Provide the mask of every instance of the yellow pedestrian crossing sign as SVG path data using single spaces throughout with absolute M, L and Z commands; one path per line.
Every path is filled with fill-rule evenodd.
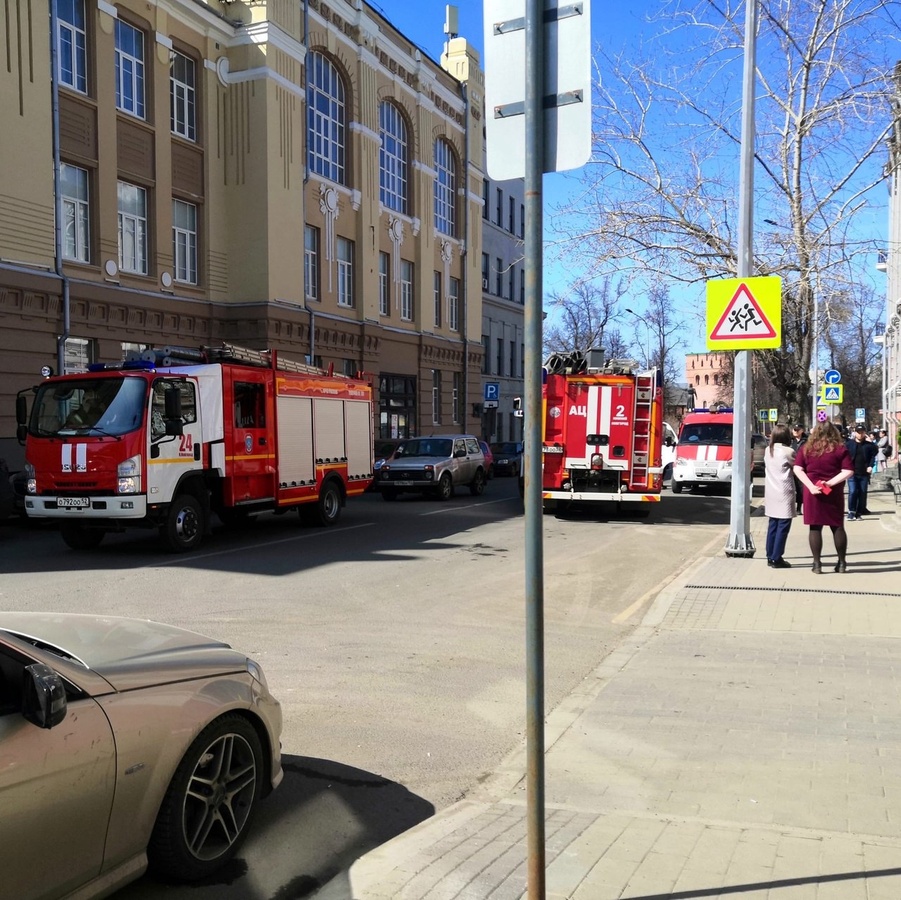
M 837 384 L 835 385 L 824 385 L 821 389 L 821 402 L 824 404 L 839 404 L 843 402 L 843 384 Z
M 738 279 L 716 279 L 707 282 L 707 348 L 713 350 L 735 350 L 777 348 L 781 346 L 781 279 L 775 276 Z

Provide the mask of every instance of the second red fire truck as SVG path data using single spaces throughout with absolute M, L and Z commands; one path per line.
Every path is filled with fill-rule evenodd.
M 584 353 L 556 354 L 546 361 L 543 391 L 543 472 L 542 497 L 545 510 L 562 509 L 569 505 L 614 502 L 620 510 L 627 504 L 640 515 L 650 513 L 649 503 L 660 501 L 663 474 L 661 455 L 664 441 L 663 392 L 657 369 L 637 373 L 629 360 L 604 360 L 603 351 L 591 350 Z

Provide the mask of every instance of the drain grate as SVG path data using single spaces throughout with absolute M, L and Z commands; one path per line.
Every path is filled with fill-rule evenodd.
M 848 596 L 868 596 L 901 599 L 901 594 L 896 593 L 873 591 L 857 591 L 839 590 L 827 588 L 797 588 L 791 587 L 775 588 L 771 586 L 734 586 L 691 584 L 683 585 L 682 590 L 734 591 L 765 592 L 771 593 L 778 592 L 821 594 L 827 593 Z

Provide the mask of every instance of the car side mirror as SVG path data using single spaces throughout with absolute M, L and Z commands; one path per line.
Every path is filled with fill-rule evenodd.
M 62 679 L 53 669 L 43 664 L 33 664 L 24 668 L 23 713 L 24 718 L 41 728 L 49 729 L 61 723 L 66 718 L 67 708 L 65 689 Z

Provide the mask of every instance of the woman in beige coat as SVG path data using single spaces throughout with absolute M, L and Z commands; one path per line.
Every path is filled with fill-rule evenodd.
M 765 469 L 765 512 L 769 519 L 766 543 L 766 553 L 769 567 L 787 568 L 792 566 L 783 557 L 787 539 L 796 509 L 795 485 L 793 471 L 795 452 L 791 447 L 791 433 L 787 425 L 777 424 L 771 433 L 769 445 L 764 455 Z

